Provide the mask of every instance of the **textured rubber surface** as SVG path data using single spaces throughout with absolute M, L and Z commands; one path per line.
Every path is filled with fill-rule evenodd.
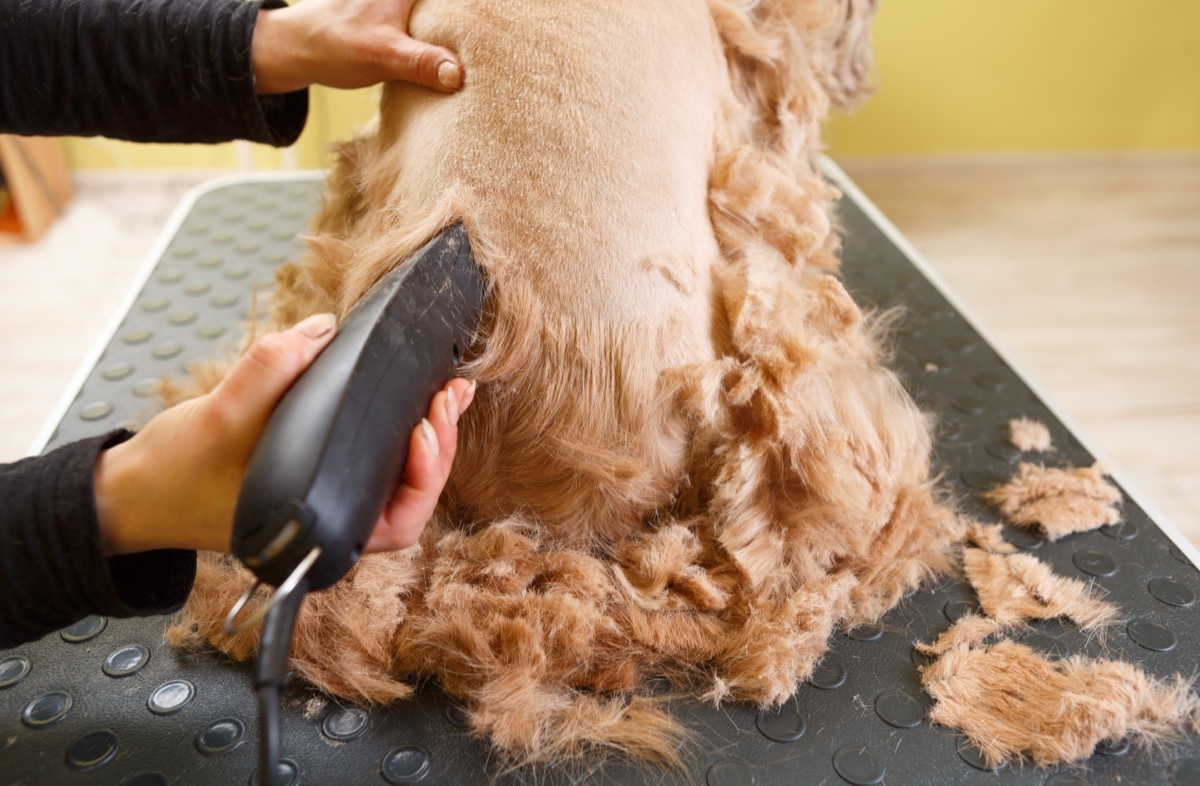
M 809 682 L 780 709 L 760 714 L 737 704 L 716 710 L 691 702 L 674 702 L 672 710 L 698 733 L 687 774 L 667 776 L 616 760 L 594 770 L 574 768 L 500 774 L 485 744 L 467 733 L 463 711 L 433 688 L 423 688 L 412 701 L 376 710 L 340 705 L 297 687 L 290 692 L 284 715 L 284 756 L 292 783 L 555 784 L 693 783 L 720 786 L 820 784 L 1200 784 L 1200 741 L 1191 736 L 1179 747 L 1149 752 L 1120 743 L 1105 745 L 1082 767 L 1046 771 L 1012 766 L 991 773 L 951 730 L 931 727 L 923 717 L 930 701 L 920 688 L 913 642 L 930 640 L 975 605 L 970 587 L 949 579 L 912 596 L 879 625 L 835 634 L 829 655 Z M 165 618 L 138 620 L 87 619 L 31 645 L 0 653 L 0 782 L 35 784 L 242 784 L 255 782 L 256 725 L 249 664 L 235 664 L 219 655 L 178 653 L 161 641 Z M 163 374 L 179 375 L 192 358 L 210 358 L 237 343 L 240 320 L 250 316 L 255 282 L 260 296 L 271 286 L 271 269 L 297 251 L 295 238 L 318 203 L 321 181 L 243 183 L 210 190 L 195 204 L 61 424 L 49 447 L 144 417 L 153 409 L 152 383 Z M 977 495 L 1008 475 L 1022 455 L 1005 441 L 1007 419 L 1027 415 L 1049 425 L 1059 451 L 1046 458 L 1053 465 L 1088 465 L 1093 459 L 855 203 L 844 200 L 846 283 L 861 303 L 907 308 L 894 364 L 922 405 L 939 415 L 937 465 L 967 512 L 987 522 L 996 520 Z M 1142 510 L 1126 499 L 1123 524 L 1053 543 L 1010 530 L 1011 541 L 1049 562 L 1059 574 L 1095 580 L 1128 617 L 1102 644 L 1058 623 L 1037 623 L 1024 641 L 1055 656 L 1078 652 L 1135 661 L 1157 676 L 1196 673 L 1200 638 L 1197 571 Z

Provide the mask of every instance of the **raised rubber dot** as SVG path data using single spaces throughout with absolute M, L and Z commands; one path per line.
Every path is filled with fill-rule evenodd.
M 1110 577 L 1115 575 L 1118 570 L 1116 562 L 1106 553 L 1095 550 L 1084 550 L 1075 553 L 1071 559 L 1078 569 L 1086 574 L 1098 577 Z
M 876 641 L 882 637 L 883 632 L 880 627 L 873 625 L 862 625 L 846 631 L 846 636 L 851 639 L 856 641 L 865 642 Z
M 152 338 L 152 332 L 144 329 L 138 329 L 125 332 L 122 336 L 122 341 L 127 344 L 132 345 L 136 345 L 144 343 Z
M 117 362 L 106 367 L 100 372 L 103 378 L 110 381 L 114 381 L 126 378 L 133 372 L 134 368 L 132 365 L 126 362 Z
M 357 708 L 337 708 L 326 715 L 322 725 L 322 730 L 327 737 L 339 741 L 348 741 L 356 738 L 366 731 L 368 724 L 368 715 L 364 710 Z
M 1124 756 L 1129 753 L 1131 746 L 1130 741 L 1126 736 L 1115 740 L 1103 740 L 1095 746 L 1095 752 L 1102 755 L 1112 757 L 1119 757 Z
M 913 728 L 921 724 L 925 715 L 925 708 L 919 701 L 900 690 L 892 690 L 882 694 L 876 699 L 875 706 L 876 712 L 880 718 L 890 725 L 899 728 Z
M 944 420 L 939 423 L 936 433 L 939 440 L 946 442 L 957 442 L 961 437 L 963 432 L 963 428 L 961 424 L 955 421 L 948 420 Z
M 446 708 L 446 716 L 448 721 L 455 727 L 465 729 L 470 727 L 470 716 L 467 709 L 456 703 L 450 703 Z
M 946 603 L 943 607 L 943 615 L 951 622 L 956 622 L 967 615 L 978 612 L 978 608 L 974 602 L 963 600 L 954 600 Z
M 73 699 L 68 693 L 56 691 L 41 695 L 30 702 L 23 710 L 22 719 L 24 723 L 32 728 L 39 728 L 51 725 L 63 719 L 70 711 L 73 705 Z
M 757 780 L 755 773 L 743 762 L 731 760 L 723 760 L 710 766 L 706 774 L 706 786 L 756 786 Z
M 833 759 L 833 766 L 838 775 L 855 786 L 873 786 L 882 782 L 886 773 L 886 768 L 871 750 L 865 747 L 856 745 L 844 747 L 835 752 Z
M 910 649 L 910 660 L 915 666 L 920 667 L 928 666 L 938 658 L 920 651 L 915 646 Z
M 1127 623 L 1127 632 L 1131 639 L 1144 648 L 1152 651 L 1165 652 L 1172 650 L 1176 645 L 1176 637 L 1170 629 L 1160 624 L 1144 620 L 1135 620 Z
M 240 746 L 245 737 L 245 728 L 240 720 L 232 718 L 225 718 L 211 722 L 197 733 L 195 740 L 195 745 L 200 752 L 209 755 L 216 755 L 226 753 Z
M 167 309 L 169 305 L 168 301 L 160 298 L 153 298 L 145 301 L 141 303 L 141 310 L 147 313 L 158 313 Z
M 1017 460 L 1022 454 L 1021 450 L 1010 443 L 1002 441 L 998 441 L 987 444 L 986 451 L 991 455 L 999 459 L 1010 463 Z
M 985 471 L 974 469 L 970 469 L 961 473 L 960 477 L 963 483 L 969 487 L 978 490 L 989 490 L 995 487 L 1001 483 L 1002 479 L 995 475 Z
M 989 372 L 983 372 L 972 378 L 976 386 L 989 391 L 998 392 L 1003 390 L 1006 385 L 1004 378 L 997 374 Z
M 976 415 L 982 413 L 986 408 L 986 401 L 979 396 L 972 394 L 965 394 L 956 397 L 952 403 L 953 408 L 964 414 Z
M 143 645 L 129 645 L 112 652 L 105 660 L 102 667 L 103 672 L 112 677 L 122 677 L 132 675 L 145 666 L 149 659 L 150 655 L 149 651 Z
M 1114 539 L 1122 541 L 1130 541 L 1135 539 L 1138 535 L 1140 530 L 1136 522 L 1131 520 L 1127 520 L 1113 525 L 1108 525 L 1099 529 L 1103 534 Z
M 181 272 L 172 270 L 173 271 L 165 271 L 157 275 L 157 280 L 162 283 L 169 284 L 177 283 L 183 279 L 183 275 Z M 183 249 L 175 251 L 175 256 L 180 257 L 192 256 L 196 253 L 194 249 Z
M 31 662 L 27 656 L 13 656 L 0 660 L 0 689 L 15 686 L 24 680 L 31 670 Z
M 180 711 L 190 703 L 194 697 L 196 690 L 194 685 L 186 680 L 171 680 L 161 684 L 153 691 L 148 699 L 147 704 L 150 711 L 156 714 L 163 715 L 171 714 Z
M 430 770 L 430 755 L 424 748 L 417 746 L 405 746 L 392 751 L 385 756 L 381 765 L 381 774 L 385 781 L 396 786 L 402 786 L 419 782 L 427 776 Z
M 1040 548 L 1045 544 L 1045 540 L 1033 530 L 1017 527 L 1008 526 L 1004 528 L 1002 533 L 1005 540 L 1020 549 L 1030 551 Z
M 86 404 L 81 411 L 80 416 L 83 420 L 90 421 L 100 420 L 111 414 L 114 410 L 113 405 L 106 401 L 98 401 Z
M 959 738 L 957 749 L 958 754 L 961 759 L 973 768 L 985 771 L 998 771 L 1002 769 L 1006 766 L 1003 762 L 994 767 L 987 764 L 978 748 L 977 748 L 964 738 Z
M 778 742 L 793 742 L 800 739 L 806 733 L 806 723 L 794 699 L 787 702 L 779 708 L 767 709 L 760 711 L 756 718 L 756 725 L 760 732 L 769 739 Z
M 182 326 L 190 324 L 198 318 L 197 313 L 188 311 L 189 312 L 177 312 L 170 315 L 169 320 L 170 324 L 177 326 Z
M 107 617 L 93 615 L 84 618 L 76 622 L 60 631 L 60 638 L 69 643 L 78 643 L 90 640 L 99 635 L 107 626 Z
M 1150 594 L 1159 601 L 1171 606 L 1185 608 L 1195 604 L 1196 596 L 1190 588 L 1183 584 L 1168 578 L 1161 577 L 1152 580 L 1148 583 L 1147 588 Z
M 296 786 L 300 781 L 300 772 L 298 764 L 290 759 L 280 759 L 276 764 L 276 774 L 275 783 L 281 786 Z M 250 781 L 253 786 L 259 786 L 262 782 L 260 776 L 260 769 L 256 768 L 252 774 Z
M 119 740 L 113 732 L 106 730 L 100 730 L 89 733 L 78 738 L 70 745 L 66 753 L 66 762 L 72 768 L 82 770 L 89 770 L 97 768 L 105 764 L 115 756 L 119 746 Z
M 158 346 L 153 349 L 152 353 L 154 357 L 161 360 L 173 358 L 182 352 L 182 346 L 174 342 L 169 342 Z
M 156 395 L 159 389 L 160 381 L 158 378 L 144 378 L 133 385 L 133 392 L 136 396 L 143 397 L 150 397 Z
M 807 681 L 814 687 L 825 690 L 831 690 L 841 687 L 845 682 L 848 675 L 846 669 L 835 656 L 827 656 L 814 670 Z

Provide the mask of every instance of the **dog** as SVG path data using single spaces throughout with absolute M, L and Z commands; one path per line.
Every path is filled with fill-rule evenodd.
M 875 621 L 931 573 L 946 569 L 959 524 L 932 490 L 929 423 L 884 364 L 879 320 L 868 320 L 837 278 L 836 194 L 817 171 L 821 124 L 831 105 L 850 105 L 869 91 L 871 0 L 506 0 L 427 0 L 411 16 L 412 35 L 457 51 L 466 67 L 466 87 L 450 97 L 401 83 L 386 86 L 376 122 L 340 149 L 304 260 L 281 269 L 269 316 L 277 328 L 322 310 L 344 315 L 382 275 L 453 221 L 463 220 L 489 284 L 485 322 L 461 372 L 478 381 L 477 399 L 460 424 L 460 448 L 441 505 L 416 548 L 366 557 L 344 582 L 307 600 L 295 634 L 292 665 L 315 687 L 362 702 L 403 699 L 417 677 L 431 677 L 468 707 L 472 725 L 515 764 L 558 761 L 612 748 L 643 759 L 678 765 L 681 729 L 643 688 L 650 676 L 664 676 L 684 694 L 778 706 L 813 671 L 834 629 Z M 251 578 L 228 560 L 204 559 L 192 598 L 170 636 L 180 647 L 211 643 L 237 659 L 253 655 L 256 635 L 225 636 L 219 622 Z

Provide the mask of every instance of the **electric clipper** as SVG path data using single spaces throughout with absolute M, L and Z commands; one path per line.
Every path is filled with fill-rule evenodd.
M 434 395 L 446 385 L 479 326 L 486 286 L 471 253 L 466 231 L 460 223 L 447 229 L 378 282 L 339 326 L 337 335 L 285 395 L 268 422 L 250 460 L 237 505 L 231 549 L 259 580 L 230 611 L 225 623 L 227 633 L 243 630 L 265 616 L 255 681 L 260 707 L 260 784 L 276 784 L 279 776 L 279 702 L 294 622 L 304 593 L 326 588 L 344 576 L 357 561 L 406 464 L 410 434 L 427 412 Z M 242 621 L 235 620 L 252 593 L 263 582 L 278 588 L 269 600 Z

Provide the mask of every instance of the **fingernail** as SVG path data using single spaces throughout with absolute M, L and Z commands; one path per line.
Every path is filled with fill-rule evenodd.
M 448 90 L 457 90 L 461 84 L 461 70 L 458 65 L 450 61 L 444 61 L 439 66 L 437 72 L 437 77 L 439 85 Z
M 452 426 L 456 426 L 459 418 L 459 406 L 457 398 L 453 388 L 448 386 L 446 389 L 446 395 L 444 405 L 446 415 L 449 422 Z
M 308 338 L 313 340 L 321 338 L 332 330 L 336 324 L 336 317 L 331 313 L 321 313 L 309 317 L 296 324 L 294 328 Z
M 438 443 L 437 436 L 432 426 L 427 419 L 423 418 L 420 426 L 422 434 L 434 457 L 438 457 L 440 453 L 440 447 Z
M 464 393 L 462 401 L 460 402 L 458 410 L 460 415 L 465 412 L 472 402 L 475 394 L 477 383 L 473 379 Z

